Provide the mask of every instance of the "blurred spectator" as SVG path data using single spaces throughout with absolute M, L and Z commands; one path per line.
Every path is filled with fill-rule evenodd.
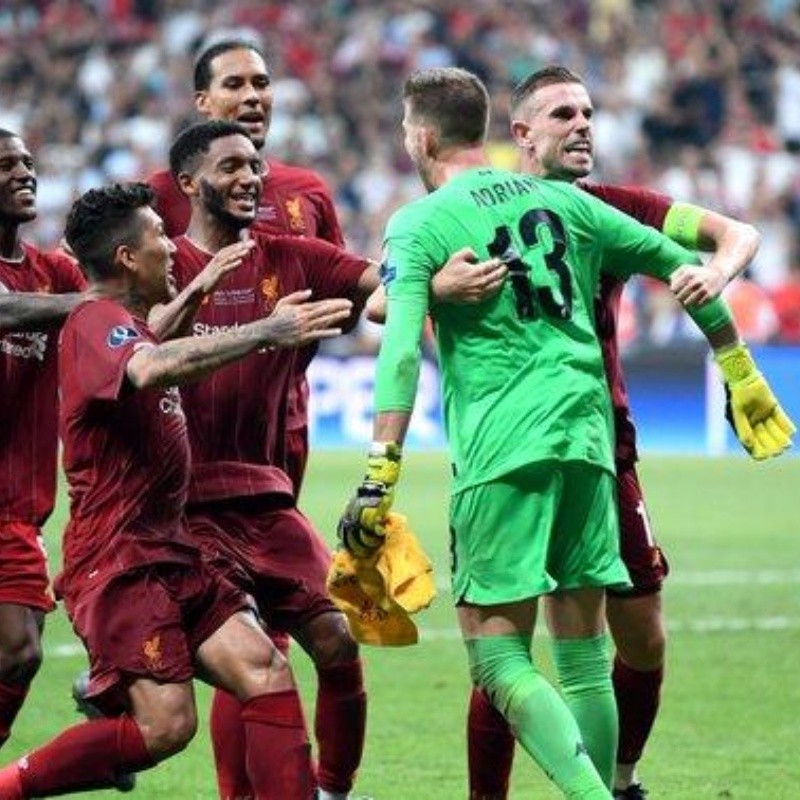
M 800 211 L 800 10 L 791 0 L 564 0 L 558 3 L 512 0 L 384 0 L 237 0 L 3 0 L 0 11 L 0 126 L 20 132 L 37 152 L 40 169 L 40 214 L 31 235 L 43 247 L 57 244 L 66 210 L 76 193 L 104 181 L 145 175 L 166 162 L 170 138 L 194 117 L 187 87 L 197 49 L 230 32 L 256 38 L 266 48 L 276 96 L 270 147 L 277 157 L 319 170 L 332 183 L 350 248 L 378 258 L 384 224 L 393 209 L 422 192 L 403 151 L 396 100 L 404 77 L 411 69 L 455 64 L 479 73 L 493 96 L 492 153 L 495 162 L 513 167 L 517 155 L 509 145 L 507 111 L 510 88 L 532 70 L 557 61 L 582 73 L 597 103 L 595 129 L 600 179 L 643 184 L 754 222 L 763 233 L 762 251 L 752 267 L 752 280 L 769 291 L 767 302 L 781 302 L 780 320 L 793 318 L 797 278 L 791 255 Z M 645 281 L 631 285 L 628 342 L 637 346 L 694 337 L 664 288 Z M 368 347 L 375 334 L 370 330 L 356 347 Z M 776 336 L 792 336 L 781 322 Z
M 778 321 L 778 340 L 785 343 L 800 345 L 800 261 L 795 261 L 791 267 L 785 281 L 771 291 L 772 302 Z
M 747 342 L 755 344 L 763 344 L 771 342 L 777 335 L 779 328 L 779 321 L 769 293 L 754 281 L 746 273 L 731 282 L 724 291 L 723 295 L 730 307 L 740 333 Z

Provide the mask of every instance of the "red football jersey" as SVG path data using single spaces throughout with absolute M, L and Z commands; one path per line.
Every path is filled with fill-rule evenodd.
M 192 480 L 190 502 L 267 493 L 292 493 L 291 482 L 283 471 L 288 395 L 294 381 L 296 349 L 255 352 L 182 389 L 192 452 Z M 237 269 L 228 275 L 201 306 L 193 324 L 193 334 L 202 335 L 230 329 L 269 315 L 280 297 L 310 287 L 314 299 L 352 296 L 367 263 L 324 241 L 256 235 L 257 245 Z M 213 257 L 184 236 L 174 240 L 177 246 L 172 271 L 179 288 L 186 286 Z
M 176 387 L 135 390 L 126 378 L 127 363 L 138 348 L 157 342 L 143 321 L 133 317 L 124 307 L 108 299 L 84 302 L 71 313 L 62 330 L 59 352 L 59 373 L 61 394 L 60 429 L 64 447 L 63 458 L 70 493 L 70 519 L 64 535 L 64 579 L 71 588 L 90 586 L 124 570 L 156 562 L 190 563 L 195 552 L 182 519 L 189 483 L 189 448 L 180 395 Z
M 262 191 L 255 221 L 251 229 L 259 233 L 300 236 L 327 241 L 340 247 L 344 246 L 344 240 L 329 189 L 321 177 L 314 171 L 269 159 L 264 162 Z M 180 188 L 169 170 L 156 173 L 147 181 L 156 193 L 156 209 L 163 218 L 167 234 L 173 238 L 185 232 L 191 215 L 190 201 Z M 310 346 L 295 364 L 296 379 L 289 400 L 287 427 L 291 429 L 304 428 L 307 422 L 308 389 L 305 377 L 305 369 L 316 351 L 316 346 Z
M 618 315 L 624 282 L 607 274 L 602 274 L 600 294 L 595 303 L 596 325 L 601 344 L 614 414 L 616 439 L 615 456 L 617 461 L 631 463 L 637 460 L 636 432 L 630 411 L 629 399 L 623 373 L 617 336 Z M 578 183 L 581 188 L 640 222 L 662 231 L 666 215 L 673 203 L 672 199 L 658 193 L 637 187 L 622 187 L 609 185 Z
M 20 521 L 42 526 L 52 510 L 55 498 L 58 436 L 57 385 L 57 329 L 0 334 L 0 395 L 3 399 L 3 419 L 0 425 L 0 521 Z M 24 256 L 19 262 L 0 259 L 0 292 L 21 292 L 66 293 L 83 291 L 85 284 L 84 277 L 74 261 L 61 253 L 45 253 L 31 245 L 23 244 Z

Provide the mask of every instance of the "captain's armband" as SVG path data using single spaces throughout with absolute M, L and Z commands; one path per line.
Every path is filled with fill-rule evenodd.
M 704 209 L 692 204 L 680 202 L 676 202 L 670 208 L 666 215 L 662 230 L 665 235 L 677 243 L 690 249 L 697 249 L 699 245 L 701 221 L 704 213 Z

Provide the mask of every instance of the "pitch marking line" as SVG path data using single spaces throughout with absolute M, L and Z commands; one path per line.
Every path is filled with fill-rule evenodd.
M 701 634 L 720 633 L 780 632 L 800 629 L 800 618 L 781 616 L 772 617 L 740 618 L 715 617 L 686 621 L 668 621 L 667 626 L 670 633 L 680 632 Z M 461 638 L 460 631 L 455 627 L 428 627 L 421 623 L 421 641 L 455 641 Z M 71 658 L 84 654 L 84 648 L 78 643 L 45 645 L 45 658 Z M 540 629 L 535 635 L 540 636 L 545 635 L 545 631 Z
M 768 585 L 800 585 L 800 570 L 788 570 L 766 569 L 762 570 L 732 569 L 725 570 L 685 570 L 671 573 L 666 581 L 667 585 L 715 586 Z M 448 575 L 436 574 L 436 587 L 441 591 L 450 591 L 450 581 Z
M 668 577 L 668 585 L 716 586 L 800 585 L 800 570 L 731 570 L 683 571 Z M 800 629 L 800 618 L 784 616 L 746 618 L 716 617 L 691 620 L 666 620 L 669 632 L 709 633 L 726 632 L 781 631 Z M 45 634 L 44 646 L 46 658 L 69 658 L 84 654 L 83 646 L 76 642 L 49 645 Z M 456 627 L 430 628 L 421 623 L 422 641 L 449 640 L 460 640 L 460 632 Z M 448 579 L 440 575 L 436 581 L 439 591 L 449 592 L 450 585 Z

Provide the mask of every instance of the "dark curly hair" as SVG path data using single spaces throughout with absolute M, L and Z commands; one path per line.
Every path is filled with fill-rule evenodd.
M 237 123 L 224 120 L 210 120 L 205 122 L 197 123 L 181 131 L 171 145 L 169 155 L 170 169 L 176 178 L 182 173 L 194 173 L 203 155 L 207 153 L 212 142 L 220 138 L 239 134 L 249 138 L 247 130 Z
M 123 184 L 114 184 L 87 191 L 74 202 L 67 218 L 65 229 L 65 236 L 67 243 L 90 278 L 103 280 L 115 274 L 114 259 L 116 249 L 121 245 L 135 246 L 139 241 L 142 230 L 142 217 L 136 213 L 137 209 L 154 206 L 154 193 L 146 183 L 135 182 Z

